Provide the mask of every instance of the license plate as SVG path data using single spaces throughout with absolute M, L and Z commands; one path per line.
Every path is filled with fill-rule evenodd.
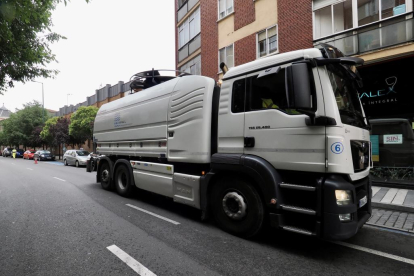
M 363 207 L 367 202 L 367 196 L 364 196 L 363 198 L 359 200 L 359 208 Z
M 51 157 L 47 157 L 47 159 L 51 159 Z

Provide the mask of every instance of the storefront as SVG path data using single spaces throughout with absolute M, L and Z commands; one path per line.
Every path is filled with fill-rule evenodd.
M 360 73 L 363 79 L 364 87 L 358 92 L 366 114 L 372 126 L 371 134 L 372 150 L 374 165 L 372 172 L 375 179 L 379 181 L 398 182 L 404 183 L 409 182 L 414 183 L 414 97 L 414 76 L 412 67 L 414 66 L 414 56 L 376 63 L 359 68 Z

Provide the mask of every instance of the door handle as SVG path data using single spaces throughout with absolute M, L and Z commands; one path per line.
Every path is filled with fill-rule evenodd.
M 255 138 L 253 137 L 244 137 L 244 147 L 254 147 L 255 145 Z

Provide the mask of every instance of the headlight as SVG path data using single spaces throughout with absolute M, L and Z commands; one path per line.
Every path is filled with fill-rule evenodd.
M 347 190 L 335 190 L 335 194 L 337 203 L 337 205 L 347 205 L 352 203 L 352 198 L 351 191 Z
M 41 157 L 45 157 L 46 156 L 42 154 Z

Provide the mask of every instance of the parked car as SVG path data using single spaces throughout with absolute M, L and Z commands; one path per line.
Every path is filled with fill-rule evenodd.
M 28 151 L 24 152 L 23 157 L 23 159 L 29 159 L 27 160 L 34 159 L 34 155 L 36 152 L 36 151 L 32 149 L 30 150 L 26 150 Z
M 16 149 L 16 158 L 23 158 L 24 150 L 22 149 Z
M 74 165 L 77 167 L 82 166 L 86 166 L 86 163 L 89 157 L 89 153 L 88 151 L 80 150 L 69 150 L 67 151 L 66 151 L 63 157 L 64 164 L 65 166 L 70 165 Z
M 49 151 L 45 150 L 39 150 L 35 152 L 34 157 L 35 158 L 38 160 L 42 161 L 45 160 L 55 160 L 55 156 Z
M 4 149 L 2 153 L 2 156 L 5 157 L 11 156 L 11 155 L 13 148 L 9 147 L 8 147 Z

